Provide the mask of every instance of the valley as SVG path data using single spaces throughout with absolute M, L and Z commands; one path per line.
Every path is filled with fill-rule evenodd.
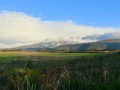
M 0 90 L 81 90 L 113 90 L 119 90 L 120 88 L 120 39 L 108 39 L 110 40 L 96 41 L 97 42 L 80 43 L 74 44 L 76 43 L 71 43 L 68 41 L 57 41 L 47 42 L 49 41 L 42 42 L 38 44 L 29 45 L 25 46 L 21 46 L 16 48 L 2 49 L 0 51 Z

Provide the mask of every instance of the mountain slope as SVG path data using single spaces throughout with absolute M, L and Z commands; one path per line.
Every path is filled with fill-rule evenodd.
M 110 39 L 106 40 L 100 41 L 88 43 L 77 44 L 69 45 L 71 44 L 67 45 L 58 46 L 56 49 L 57 50 L 63 50 L 67 51 L 65 50 L 69 51 L 73 51 L 74 49 L 74 51 L 87 50 L 113 50 L 120 49 L 120 39 Z
M 76 43 L 71 41 L 60 39 L 54 39 L 56 40 L 52 39 L 47 39 L 42 42 L 35 44 L 23 46 L 15 48 L 15 49 L 26 50 L 33 50 L 37 51 L 42 50 L 52 50 L 57 47 L 63 45 L 72 44 Z
M 70 51 L 74 51 L 89 50 L 117 50 L 119 49 L 120 51 L 120 39 L 111 39 L 100 41 L 95 42 L 83 43 L 79 44 L 75 44 L 75 42 L 67 40 L 60 39 L 52 40 L 46 39 L 48 40 L 45 40 L 42 42 L 35 44 L 23 46 L 15 48 L 13 49 L 25 50 L 40 51 L 44 50 L 48 51 L 55 50 L 61 51 L 59 50 Z

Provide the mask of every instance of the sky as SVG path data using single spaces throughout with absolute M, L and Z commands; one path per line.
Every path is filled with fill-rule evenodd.
M 119 24 L 120 18 L 120 0 L 0 0 L 0 47 L 4 48 L 7 47 L 13 47 L 35 43 L 41 42 L 42 41 L 48 38 L 59 38 L 70 39 L 71 41 L 71 38 L 81 43 L 84 42 L 92 41 L 115 38 L 120 38 L 120 22 Z

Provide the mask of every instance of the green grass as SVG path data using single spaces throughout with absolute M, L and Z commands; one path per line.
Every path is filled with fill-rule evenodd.
M 72 56 L 96 56 L 105 55 L 105 53 L 61 53 L 57 52 L 53 53 L 45 52 L 30 52 L 28 51 L 24 52 L 26 51 L 22 51 L 18 52 L 20 51 L 16 52 L 12 51 L 14 52 L 0 52 L 0 57 L 7 57 L 20 56 L 47 56 L 60 57 L 65 57 L 69 56 L 67 57 Z
M 37 54 L 36 56 L 48 56 L 59 57 L 63 57 L 76 56 L 96 56 L 105 55 L 105 53 L 45 53 L 41 54 Z
M 48 58 L 47 60 L 49 60 L 49 57 L 50 58 L 54 58 L 52 59 L 57 58 L 61 60 L 61 58 L 65 60 L 67 59 L 79 57 L 87 57 L 102 56 L 107 54 L 105 53 L 48 53 L 46 52 L 42 53 L 40 52 L 34 53 L 32 56 L 31 52 L 24 52 L 26 53 L 20 52 L 15 53 L 17 52 L 4 52 L 2 53 L 1 51 L 0 56 L 0 61 L 6 61 L 19 60 L 20 58 L 29 57 L 29 56 L 32 57 L 40 57 L 45 58 L 43 57 Z
M 22 51 L 20 55 L 20 53 L 1 53 L 0 58 L 0 90 L 18 90 L 19 87 L 19 90 L 29 90 L 120 90 L 120 53 L 113 53 L 109 54 L 101 53 L 44 53 L 36 53 L 33 55 L 24 53 L 23 55 Z M 47 60 L 42 60 L 42 58 L 47 58 Z M 59 82 L 58 87 L 57 86 L 58 80 Z

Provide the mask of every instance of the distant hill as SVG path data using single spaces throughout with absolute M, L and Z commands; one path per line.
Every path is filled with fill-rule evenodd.
M 120 49 L 120 39 L 110 39 L 101 41 L 87 43 L 77 44 L 72 44 L 59 46 L 55 49 L 58 50 L 71 51 L 89 50 L 116 50 Z
M 30 45 L 22 46 L 15 48 L 12 49 L 15 50 L 23 50 L 38 51 L 44 51 L 42 50 L 46 51 L 50 51 L 54 50 L 59 51 L 74 51 L 89 50 L 120 50 L 120 39 L 111 39 L 94 42 L 84 43 L 80 43 L 74 44 L 76 43 L 68 40 L 56 39 L 58 40 L 46 40 L 42 42 L 35 44 Z
M 52 39 L 47 39 L 39 43 L 30 45 L 22 46 L 21 46 L 13 49 L 24 50 L 29 50 L 36 51 L 47 50 L 48 51 L 53 50 L 57 47 L 63 45 L 74 44 L 75 42 L 61 39 L 54 39 L 56 40 Z

